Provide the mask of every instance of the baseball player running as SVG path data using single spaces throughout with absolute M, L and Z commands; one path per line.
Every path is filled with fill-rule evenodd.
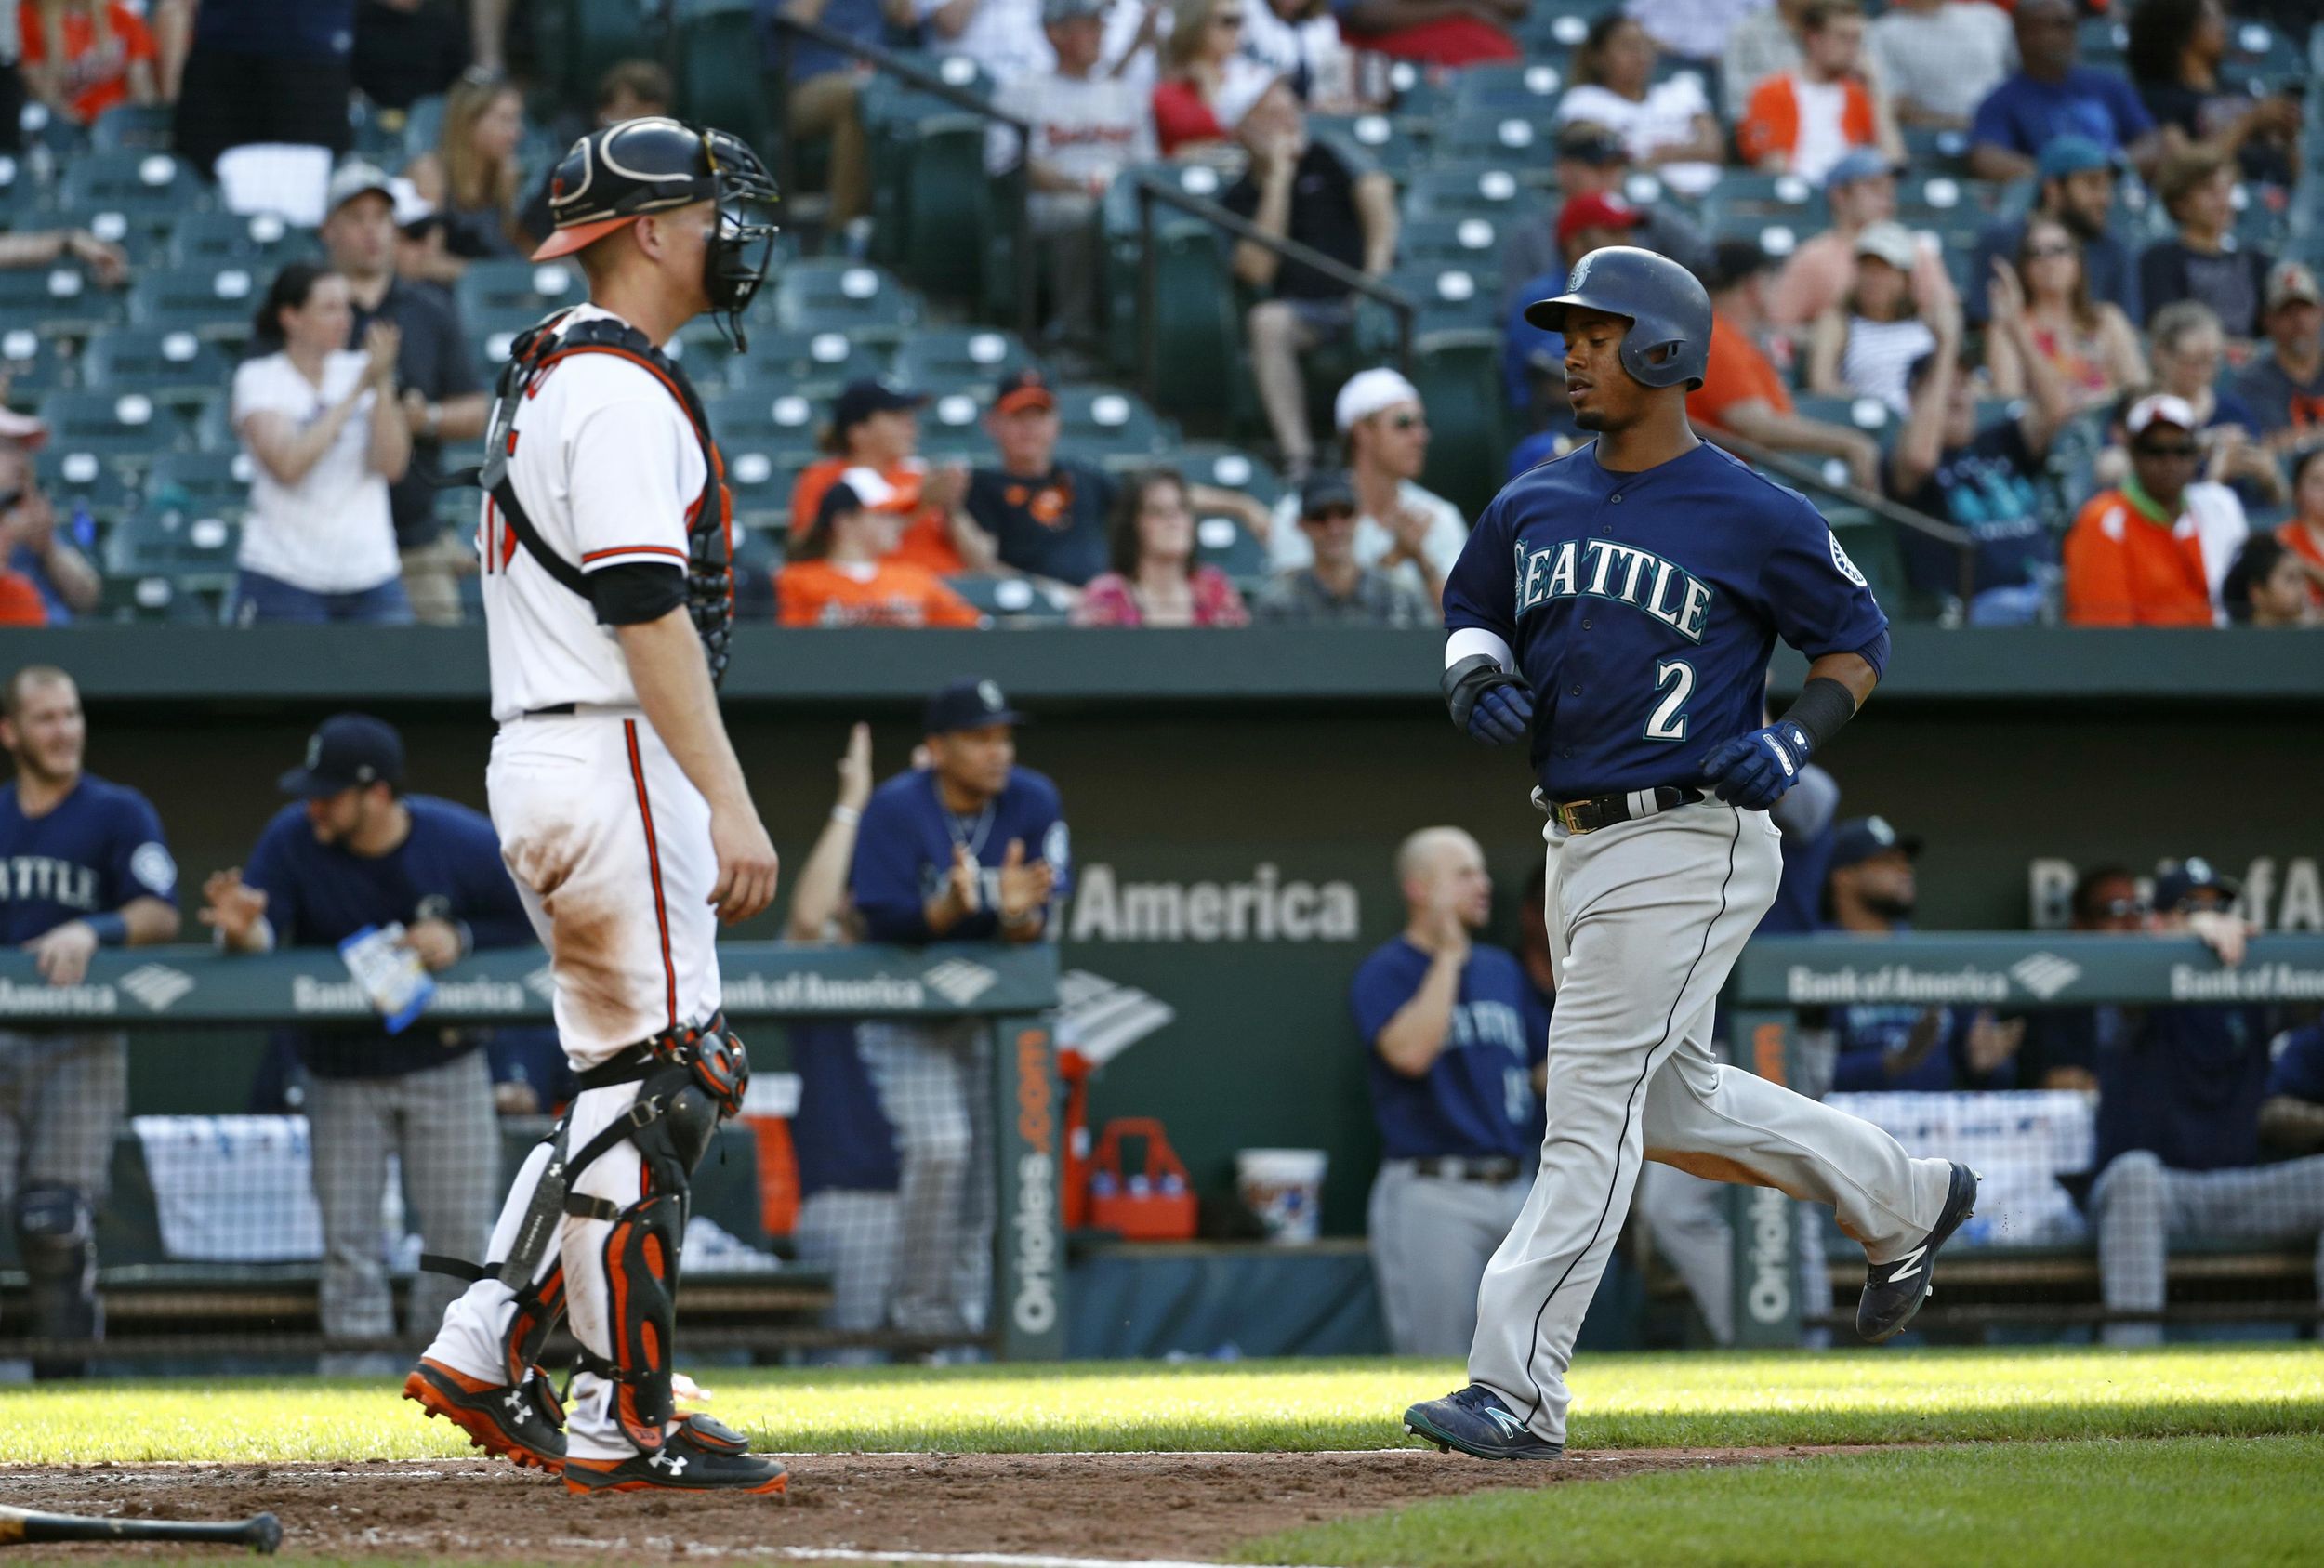
M 481 481 L 488 492 L 480 535 L 496 733 L 486 780 L 493 819 L 528 915 L 551 953 L 556 1025 L 580 1086 L 566 1115 L 519 1172 L 481 1267 L 428 1260 L 472 1279 L 404 1386 L 404 1396 L 459 1425 L 484 1450 L 561 1472 L 570 1491 L 782 1491 L 786 1471 L 706 1416 L 675 1418 L 671 1363 L 674 1303 L 690 1178 L 721 1120 L 739 1109 L 748 1067 L 721 1017 L 715 928 L 759 914 L 772 899 L 778 864 L 725 732 L 715 697 L 732 614 L 730 525 L 720 462 L 693 388 L 661 346 L 696 313 L 722 311 L 730 333 L 764 277 L 774 186 L 749 148 L 724 133 L 650 117 L 601 129 L 576 143 L 555 170 L 550 197 L 557 228 L 535 259 L 576 255 L 590 298 L 520 336 L 499 378 Z M 581 1347 L 567 1416 L 535 1361 L 561 1310 Z
M 1857 1317 L 1862 1337 L 1878 1342 L 1901 1330 L 1927 1295 L 1934 1255 L 1973 1208 L 1976 1179 L 1964 1166 L 1911 1158 L 1882 1130 L 1712 1058 L 1712 1004 L 1745 941 L 1776 894 L 1780 837 L 1766 811 L 1871 693 L 1889 649 L 1885 617 L 1828 526 L 1802 495 L 1768 481 L 1691 432 L 1684 398 L 1704 377 L 1712 314 L 1704 288 L 1674 261 L 1620 245 L 1582 257 L 1564 295 L 1528 308 L 1532 323 L 1565 336 L 1566 383 L 1578 423 L 1598 441 L 1514 479 L 1483 514 L 1446 586 L 1446 695 L 1456 724 L 1492 745 L 1530 739 L 1536 801 L 1548 814 L 1545 917 L 1558 992 L 1548 1044 L 1547 1126 L 1538 1174 L 1520 1216 L 1484 1273 L 1466 1389 L 1406 1411 L 1408 1432 L 1484 1458 L 1556 1458 L 1564 1452 L 1571 1351 L 1646 1159 L 1829 1205 L 1870 1260 Z M 1772 725 L 1759 727 L 1765 665 L 1778 634 L 1812 660 L 1800 699 Z

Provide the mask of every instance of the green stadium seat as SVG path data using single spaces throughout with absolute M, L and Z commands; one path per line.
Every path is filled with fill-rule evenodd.
M 165 232 L 183 214 L 209 206 L 209 197 L 193 168 L 165 151 L 89 152 L 69 163 L 58 191 L 58 205 L 103 238 L 111 217 L 154 232 Z
M 871 148 L 873 258 L 908 272 L 918 285 L 948 297 L 970 300 L 986 297 L 987 239 L 1013 226 L 1013 182 L 1005 186 L 985 173 L 988 121 L 887 76 L 874 75 L 860 94 L 861 111 Z M 963 58 L 918 60 L 956 86 L 987 99 L 992 85 Z M 1008 207 L 997 201 L 1004 187 L 1012 193 Z
M 1198 509 L 1195 523 L 1195 558 L 1200 563 L 1215 566 L 1240 584 L 1252 584 L 1262 580 L 1271 573 L 1272 564 L 1266 546 L 1248 532 L 1238 520 L 1222 515 L 1203 515 Z
M 769 91 L 752 0 L 679 0 L 667 9 L 673 30 L 671 42 L 678 112 L 693 123 L 715 125 L 742 138 L 767 157 L 778 133 L 772 118 L 773 95 Z
M 218 624 L 224 617 L 225 590 L 183 584 L 165 573 L 133 576 L 107 576 L 100 580 L 99 603 L 93 618 L 109 621 L 178 624 Z
M 1513 34 L 1524 48 L 1528 60 L 1561 63 L 1585 40 L 1591 19 L 1582 9 L 1570 3 L 1537 4 L 1512 26 Z
M 997 577 L 963 574 L 945 578 L 946 583 L 981 613 L 996 621 L 1020 625 L 1063 624 L 1070 612 L 1043 586 L 1024 577 Z
M 1068 385 L 1059 391 L 1059 409 L 1062 424 L 1061 445 L 1067 452 L 1114 467 L 1138 467 L 1165 458 L 1174 441 L 1174 433 L 1158 415 L 1135 394 L 1112 387 L 1090 384 Z
M 1528 195 L 1512 163 L 1497 161 L 1479 164 L 1440 165 L 1417 173 L 1406 197 L 1406 212 L 1412 217 L 1480 217 L 1501 223 L 1530 207 L 1530 200 L 1521 204 L 1521 197 Z
M 1511 443 L 1507 431 L 1506 394 L 1500 379 L 1501 339 L 1498 329 L 1425 332 L 1416 338 L 1409 373 L 1429 416 L 1432 437 L 1420 482 L 1459 507 L 1472 520 L 1499 490 Z
M 848 382 L 884 376 L 888 371 L 888 357 L 880 349 L 857 340 L 843 329 L 826 327 L 804 330 L 762 329 L 752 332 L 749 351 L 726 362 L 727 381 L 733 390 L 758 393 L 790 391 L 821 402 L 827 400 Z
M 1872 437 L 1885 452 L 1901 430 L 1901 423 L 1892 408 L 1879 399 L 1867 396 L 1827 395 L 1802 392 L 1794 395 L 1795 411 L 1802 416 L 1856 428 Z
M 1440 115 L 1448 112 L 1451 93 L 1417 62 L 1407 59 L 1394 59 L 1389 64 L 1388 82 L 1394 98 L 1393 117 L 1423 136 Z
M 1714 219 L 1723 225 L 1736 218 L 1750 218 L 1791 224 L 1802 237 L 1823 230 L 1830 220 L 1821 186 L 1790 174 L 1771 175 L 1756 171 L 1730 169 L 1723 176 L 1710 199 Z
M 783 561 L 779 542 L 772 534 L 759 528 L 736 528 L 733 543 L 733 558 L 735 617 L 741 621 L 766 623 L 773 622 L 778 609 L 772 576 Z
M 166 254 L 169 265 L 180 268 L 242 265 L 268 274 L 288 261 L 318 257 L 322 247 L 313 231 L 290 224 L 277 215 L 210 211 L 183 214 L 172 227 Z
M 1282 476 L 1264 460 L 1239 448 L 1221 443 L 1188 442 L 1176 449 L 1176 464 L 1190 483 L 1206 484 L 1243 493 L 1271 509 L 1287 491 Z
M 91 151 L 99 153 L 167 152 L 172 148 L 173 111 L 167 104 L 141 105 L 124 103 L 101 114 L 89 127 Z
M 1161 405 L 1222 428 L 1235 423 L 1255 402 L 1243 366 L 1242 310 L 1226 279 L 1232 243 L 1223 232 L 1202 219 L 1157 204 L 1153 206 L 1155 339 L 1160 347 L 1152 394 Z M 1138 184 L 1150 180 L 1203 199 L 1216 201 L 1227 185 L 1218 170 L 1204 165 L 1134 165 L 1116 178 L 1101 207 L 1105 246 L 1103 278 L 1106 359 L 1123 374 L 1137 374 L 1142 352 Z
M 1357 152 L 1401 186 L 1406 183 L 1414 171 L 1428 162 L 1432 152 L 1419 135 L 1385 113 L 1367 112 L 1351 115 L 1311 115 L 1309 123 L 1312 133 L 1319 138 L 1332 138 Z
M 1915 168 L 1897 177 L 1897 204 L 1899 218 L 1908 223 L 1933 227 L 1952 222 L 1967 217 L 1983 223 L 1998 211 L 2006 188 L 1993 182 L 1965 178 L 1948 173 Z
M 76 365 L 73 358 L 62 351 L 64 345 L 57 338 L 19 325 L 0 330 L 0 376 L 6 379 L 7 405 L 28 413 L 46 395 L 70 387 Z
M 167 575 L 181 585 L 222 586 L 232 580 L 240 528 L 202 509 L 141 509 L 121 520 L 107 536 L 103 548 L 103 569 L 108 576 Z
M 535 263 L 522 258 L 495 258 L 471 261 L 453 292 L 463 320 L 472 330 L 484 322 L 502 323 L 520 318 L 529 324 L 554 310 L 581 303 L 587 296 L 587 283 L 577 265 L 560 260 Z
M 439 144 L 446 105 L 445 95 L 435 94 L 423 97 L 414 101 L 405 112 L 402 135 L 402 148 L 397 162 L 407 163 L 422 154 L 435 152 Z
M 146 476 L 145 494 L 155 507 L 236 520 L 248 508 L 250 487 L 256 476 L 255 460 L 240 450 L 169 452 L 156 457 Z M 474 494 L 447 490 L 441 494 L 464 500 L 469 510 L 474 511 Z
M 122 291 L 102 288 L 79 265 L 62 265 L 43 269 L 0 271 L 0 321 L 11 327 L 25 327 L 48 336 L 86 337 L 122 320 L 126 308 Z
M 186 330 L 204 339 L 239 345 L 249 337 L 256 310 L 269 282 L 265 266 L 231 262 L 219 265 L 199 265 L 147 270 L 134 280 L 128 293 L 128 319 L 132 324 L 147 328 Z
M 665 346 L 665 352 L 678 362 L 706 398 L 728 386 L 731 375 L 731 363 L 735 358 L 732 341 L 720 320 L 705 316 L 687 323 Z M 764 329 L 746 330 L 755 352 Z
M 1553 168 L 1555 131 L 1549 116 L 1529 117 L 1511 112 L 1487 109 L 1461 113 L 1439 133 L 1435 144 L 1439 156 L 1448 161 L 1473 164 L 1507 162 L 1530 184 L 1548 184 Z
M 576 104 L 592 101 L 597 81 L 605 70 L 623 59 L 653 51 L 639 0 L 537 0 L 529 7 L 539 70 L 561 102 Z
M 1498 257 L 1487 257 L 1481 263 L 1468 265 L 1413 263 L 1399 268 L 1383 280 L 1416 304 L 1413 330 L 1416 335 L 1471 329 L 1492 330 L 1498 326 L 1497 293 L 1499 281 Z M 1377 337 L 1367 332 L 1366 340 L 1387 345 L 1395 341 L 1393 314 L 1369 301 L 1363 307 L 1364 315 L 1384 317 L 1380 329 L 1385 336 Z
M 83 379 L 87 389 L 114 392 L 138 391 L 175 405 L 201 404 L 230 388 L 234 364 L 221 349 L 183 328 L 125 328 L 112 329 L 93 340 L 86 353 Z
M 996 388 L 1001 376 L 1022 365 L 1039 362 L 1014 334 L 985 328 L 927 328 L 911 336 L 899 347 L 893 373 L 907 387 L 932 393 L 949 390 L 971 389 L 987 396 Z
M 19 115 L 20 130 L 26 145 L 43 148 L 58 162 L 86 156 L 89 146 L 88 131 L 75 121 L 54 113 L 44 104 L 36 100 L 23 104 Z
M 790 330 L 837 330 L 867 341 L 891 345 L 918 324 L 923 313 L 919 297 L 890 273 L 878 267 L 842 260 L 818 260 L 797 263 L 780 273 L 773 291 L 772 312 L 775 323 Z
M 719 435 L 738 531 L 779 527 L 786 521 L 790 496 L 799 470 L 818 455 L 809 452 L 782 453 L 769 450 L 759 444 L 730 443 L 722 431 Z
M 95 454 L 51 438 L 35 456 L 35 470 L 45 490 L 60 511 L 76 507 L 101 520 L 115 519 L 135 504 L 138 492 L 125 475 Z
M 1415 218 L 1404 226 L 1399 236 L 1398 255 L 1405 264 L 1463 268 L 1484 274 L 1499 275 L 1503 227 L 1489 217 L 1429 217 Z
M 723 447 L 730 442 L 772 451 L 813 447 L 818 428 L 827 418 L 828 409 L 793 390 L 744 390 L 725 393 L 705 404 L 712 428 Z
M 1530 59 L 1524 61 L 1477 63 L 1459 72 L 1453 77 L 1453 103 L 1457 118 L 1512 117 L 1544 125 L 1550 122 L 1568 82 L 1559 66 Z
M 993 446 L 981 426 L 986 398 L 965 385 L 934 394 L 919 418 L 920 450 L 931 461 L 973 461 L 989 459 Z
M 59 391 L 43 400 L 38 415 L 49 427 L 48 445 L 61 455 L 86 454 L 110 464 L 139 470 L 160 453 L 181 445 L 180 430 L 165 405 L 145 391 Z
M 2078 63 L 2089 68 L 2119 70 L 2124 65 L 2128 43 L 2128 28 L 2123 20 L 2105 17 L 2090 17 L 2080 21 L 2078 30 Z

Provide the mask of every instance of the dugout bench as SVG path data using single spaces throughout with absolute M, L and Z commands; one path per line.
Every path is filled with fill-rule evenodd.
M 1051 946 L 831 947 L 731 942 L 720 948 L 726 1013 L 747 1040 L 753 1024 L 821 1019 L 981 1017 L 992 1021 L 997 1197 L 993 1312 L 984 1345 L 1001 1359 L 1056 1359 L 1064 1350 L 1064 1251 L 1060 1213 L 1062 1091 L 1046 1016 L 1057 1000 L 1057 962 Z M 22 1337 L 24 1279 L 6 1227 L 0 1225 L 0 1358 L 307 1356 L 327 1350 L 411 1350 L 404 1342 L 324 1345 L 315 1321 L 316 1260 L 249 1262 L 171 1256 L 143 1142 L 125 1131 L 115 1149 L 112 1193 L 99 1226 L 99 1282 L 110 1329 L 101 1348 Z M 0 1029 L 125 1032 L 132 1051 L 158 1047 L 165 1033 L 213 1026 L 325 1026 L 366 1021 L 371 1011 L 335 954 L 318 949 L 228 958 L 205 946 L 101 951 L 81 985 L 47 987 L 24 955 L 0 952 Z M 680 1290 L 680 1319 L 688 1349 L 764 1351 L 872 1339 L 895 1350 L 922 1348 L 897 1336 L 836 1336 L 816 1325 L 830 1291 L 824 1274 L 772 1257 L 728 1254 L 749 1268 L 687 1268 Z M 544 952 L 523 948 L 476 955 L 442 973 L 420 1025 L 548 1023 L 551 987 Z M 723 1126 L 697 1177 L 695 1211 L 757 1253 L 765 1248 L 759 1156 L 767 1143 L 751 1125 L 774 1052 L 761 1047 L 746 1119 Z M 502 1176 L 511 1174 L 547 1123 L 538 1117 L 503 1119 Z
M 2281 1005 L 2308 1009 L 2324 1001 L 2324 937 L 2283 935 L 2255 937 L 2241 966 L 2229 970 L 2198 940 L 2058 932 L 1957 935 L 1908 933 L 1882 938 L 1827 935 L 1755 939 L 1740 958 L 1727 995 L 1736 1064 L 1781 1083 L 1800 1081 L 1802 1017 L 1839 1006 L 1893 1005 L 1986 1008 L 2000 1015 L 2098 1005 Z M 1976 1338 L 1994 1329 L 2106 1323 L 2094 1245 L 2085 1233 L 2068 1238 L 1958 1240 L 1947 1247 L 1938 1270 L 1938 1288 L 1913 1325 L 1919 1333 Z M 1860 1253 L 1842 1239 L 1827 1248 L 1838 1311 L 1802 1315 L 1795 1288 L 1796 1202 L 1768 1188 L 1736 1188 L 1730 1193 L 1737 1343 L 1749 1346 L 1796 1345 L 1805 1325 L 1853 1329 L 1853 1299 L 1863 1280 Z M 2166 1323 L 2318 1324 L 2313 1246 L 2173 1241 L 2169 1260 Z M 1948 1153 L 1907 1140 L 1916 1156 Z

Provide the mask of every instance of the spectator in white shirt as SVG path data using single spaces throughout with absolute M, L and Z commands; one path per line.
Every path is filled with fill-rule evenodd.
M 1042 0 L 920 0 L 920 12 L 931 47 L 939 54 L 963 56 L 972 60 L 997 85 L 1048 71 L 1054 61 L 1042 30 Z
M 1148 95 L 1124 78 L 1098 75 L 1107 0 L 1043 0 L 1045 39 L 1055 56 L 1055 70 L 1006 82 L 993 100 L 996 109 L 1030 122 L 1031 221 L 1045 260 L 1055 307 L 1054 324 L 1065 336 L 1085 339 L 1094 336 L 1095 280 L 1099 264 L 1095 221 L 1100 203 L 1123 166 L 1156 157 Z M 988 135 L 986 166 L 996 176 L 1015 163 L 1015 133 L 997 125 Z
M 1879 221 L 1863 227 L 1854 242 L 1854 281 L 1842 297 L 1816 318 L 1810 346 L 1808 389 L 1818 395 L 1870 397 L 1889 406 L 1900 421 L 1911 413 L 1907 374 L 1912 365 L 1937 348 L 1941 330 L 1958 339 L 1958 320 L 1923 321 L 1912 296 L 1912 275 L 1921 249 L 1911 233 L 1895 221 Z
M 1725 142 L 1698 77 L 1687 72 L 1657 84 L 1653 80 L 1657 56 L 1657 46 L 1636 20 L 1610 10 L 1595 20 L 1573 58 L 1573 86 L 1562 97 L 1557 111 L 1558 123 L 1588 122 L 1604 126 L 1621 138 L 1636 165 L 1655 171 L 1682 194 L 1700 195 L 1717 182 Z
M 1444 581 L 1466 541 L 1469 528 L 1458 507 L 1416 482 L 1425 462 L 1430 432 L 1419 393 L 1410 381 L 1393 369 L 1375 368 L 1359 372 L 1341 388 L 1335 402 L 1335 422 L 1343 441 L 1358 512 L 1354 543 L 1355 561 L 1420 591 L 1432 614 L 1440 605 Z M 1313 543 L 1300 528 L 1297 497 L 1287 497 L 1279 506 L 1268 540 L 1274 565 L 1279 572 L 1301 570 L 1314 563 Z
M 1364 106 L 1358 99 L 1353 55 L 1327 0 L 1248 0 L 1245 17 L 1241 52 L 1287 82 L 1314 113 L 1349 113 Z
M 1629 0 L 1619 8 L 1641 23 L 1661 51 L 1697 62 L 1718 62 L 1733 39 L 1758 14 L 1770 9 L 1771 0 Z
M 410 433 L 393 389 L 401 334 L 384 320 L 372 323 L 361 351 L 347 349 L 353 310 L 345 278 L 310 263 L 295 261 L 277 274 L 255 320 L 255 346 L 262 351 L 236 370 L 231 395 L 232 425 L 257 468 L 239 552 L 234 619 L 243 626 L 259 622 L 410 624 L 414 613 L 402 584 L 388 486 L 403 475 L 410 454 Z
M 1985 0 L 1893 0 L 1890 8 L 1871 23 L 1868 33 L 1871 62 L 1901 125 L 1967 131 L 1979 103 L 2017 66 L 2017 57 L 2010 17 Z

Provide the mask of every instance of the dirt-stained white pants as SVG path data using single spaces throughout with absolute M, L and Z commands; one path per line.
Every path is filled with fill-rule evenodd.
M 1913 1161 L 1887 1132 L 1740 1069 L 1718 1063 L 1710 1047 L 1714 1000 L 1747 939 L 1774 898 L 1780 872 L 1779 835 L 1765 814 L 1706 801 L 1579 836 L 1548 828 L 1546 917 L 1558 997 L 1549 1037 L 1547 1125 L 1539 1172 L 1515 1225 L 1485 1271 L 1470 1378 L 1494 1391 L 1542 1439 L 1564 1443 L 1568 1398 L 1565 1378 L 1578 1331 L 1631 1204 L 1643 1159 L 1654 1159 L 1705 1177 L 1769 1186 L 1836 1207 L 1842 1226 L 1881 1261 L 1904 1254 L 1936 1223 L 1950 1176 L 1945 1160 Z
M 617 714 L 520 719 L 496 735 L 486 783 L 503 853 L 535 929 L 551 952 L 557 1026 L 569 1061 L 581 1071 L 680 1023 L 705 1022 L 720 1005 L 715 913 L 706 902 L 716 876 L 706 806 L 643 718 Z M 567 1216 L 533 1275 L 536 1285 L 562 1263 L 564 1310 L 576 1340 L 608 1361 L 614 1352 L 604 1245 L 612 1222 Z M 517 1310 L 513 1292 L 495 1278 L 477 1282 L 452 1303 L 428 1355 L 472 1377 L 503 1382 L 502 1340 Z M 634 1452 L 610 1405 L 614 1384 L 585 1370 L 574 1375 L 568 1404 L 568 1453 L 582 1458 L 622 1458 Z M 633 1143 L 623 1140 L 579 1174 L 573 1191 L 627 1207 L 642 1193 L 642 1163 Z M 582 1091 L 571 1104 L 566 1148 L 575 1153 L 634 1102 L 638 1086 L 634 1082 Z M 491 1261 L 506 1258 L 551 1153 L 546 1143 L 534 1149 L 513 1184 L 486 1253 Z

